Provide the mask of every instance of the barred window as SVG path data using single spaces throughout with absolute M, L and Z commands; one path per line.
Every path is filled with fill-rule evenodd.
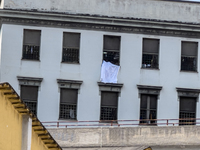
M 29 86 L 21 85 L 21 98 L 26 104 L 31 111 L 36 115 L 37 115 L 37 106 L 38 90 L 38 86 Z
M 150 39 L 144 38 L 143 41 L 143 48 L 142 63 L 142 68 L 154 68 L 158 69 L 159 67 L 159 62 L 158 64 L 159 60 L 159 39 Z
M 105 120 L 103 121 L 112 120 L 117 120 L 118 103 L 118 92 L 106 92 L 102 91 L 101 94 L 101 111 L 100 120 Z
M 144 123 L 147 124 L 145 123 L 150 124 L 154 124 L 157 122 L 154 120 L 150 120 L 153 119 L 157 119 L 157 95 L 151 95 L 141 94 L 140 112 L 140 119 L 146 119 L 148 120 L 144 120 L 140 121 L 140 124 Z
M 41 31 L 39 30 L 29 30 L 25 29 L 24 31 L 23 48 L 22 59 L 39 60 L 40 58 L 40 41 Z
M 184 119 L 179 121 L 179 125 L 195 125 L 195 123 L 196 121 L 191 119 L 190 121 L 190 117 L 191 118 L 195 119 L 196 117 L 196 98 L 190 97 L 180 97 L 180 107 L 179 118 L 182 119 Z
M 60 111 L 59 118 L 62 119 L 69 119 L 76 120 L 77 118 L 77 103 L 78 89 L 73 89 L 61 88 L 60 103 Z
M 116 65 L 119 65 L 120 63 L 120 39 L 122 39 L 118 36 L 112 36 L 104 35 L 104 39 L 103 52 L 103 60 L 108 61 Z
M 181 70 L 188 71 L 197 71 L 197 55 L 198 43 L 196 42 L 190 42 L 182 41 L 181 50 Z
M 63 47 L 62 62 L 75 63 L 79 63 L 79 55 L 80 39 L 80 33 L 63 33 Z

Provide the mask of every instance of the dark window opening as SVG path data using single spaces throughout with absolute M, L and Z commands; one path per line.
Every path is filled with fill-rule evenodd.
M 80 33 L 63 33 L 63 49 L 62 62 L 77 63 L 79 63 L 79 55 L 80 39 Z
M 118 104 L 118 93 L 116 92 L 101 92 L 101 107 L 100 120 L 106 121 L 113 120 L 117 120 L 117 114 L 118 108 L 117 110 Z
M 24 30 L 24 34 L 23 49 L 22 59 L 38 60 L 40 59 L 40 53 L 39 55 L 40 51 L 40 41 L 41 31 L 39 30 Z
M 184 120 L 179 120 L 179 125 L 193 125 L 197 124 L 194 122 L 196 122 L 195 117 L 196 119 L 196 98 L 180 97 L 180 107 L 179 118 Z
M 197 71 L 197 55 L 198 43 L 196 42 L 187 42 L 183 41 L 185 42 L 182 41 L 181 50 L 181 70 L 188 71 Z
M 159 67 L 159 62 L 158 64 L 159 58 L 159 39 L 148 39 L 144 38 L 143 41 L 143 49 L 142 64 L 142 68 L 154 68 L 158 69 Z
M 36 115 L 37 115 L 37 106 L 38 90 L 38 86 L 28 86 L 22 85 L 21 88 L 21 98 L 32 112 Z
M 119 65 L 120 63 L 120 37 L 118 36 L 112 36 L 104 35 L 104 39 L 103 52 L 103 60 L 107 61 L 108 63 L 108 61 L 116 65 Z
M 140 111 L 140 120 L 141 118 L 140 124 L 156 124 L 156 121 L 154 120 L 150 120 L 153 119 L 157 119 L 157 96 L 155 95 L 150 95 L 142 94 L 141 96 Z
M 67 119 L 76 120 L 77 118 L 77 102 L 78 90 L 76 89 L 69 89 L 61 88 L 60 104 L 60 108 L 59 119 Z

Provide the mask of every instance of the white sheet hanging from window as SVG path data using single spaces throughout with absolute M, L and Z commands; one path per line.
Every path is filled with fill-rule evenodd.
M 119 70 L 120 66 L 115 65 L 109 62 L 103 61 L 101 69 L 101 76 L 100 81 L 106 83 L 117 83 L 117 77 Z

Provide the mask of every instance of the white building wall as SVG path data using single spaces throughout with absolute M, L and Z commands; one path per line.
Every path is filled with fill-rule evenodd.
M 92 0 L 58 0 L 60 1 L 52 0 L 4 0 L 3 8 L 8 9 L 23 9 L 43 11 L 47 11 L 67 13 L 77 14 L 85 14 L 105 16 L 111 16 L 131 18 L 140 18 L 153 19 L 173 21 L 192 22 L 199 23 L 200 14 L 199 11 L 200 7 L 200 3 L 195 3 L 179 1 L 174 2 L 172 1 L 150 0 Z
M 118 82 L 124 84 L 121 90 L 121 94 L 119 98 L 118 111 L 118 120 L 134 120 L 139 119 L 140 107 L 140 101 L 138 93 L 137 85 L 163 86 L 158 102 L 157 119 L 170 118 L 179 118 L 179 105 L 178 96 L 175 87 L 200 89 L 199 73 L 191 72 L 180 72 L 181 45 L 181 41 L 194 41 L 199 42 L 199 39 L 191 39 L 175 37 L 158 36 L 137 34 L 117 33 L 98 31 L 93 31 L 58 28 L 11 25 L 3 24 L 2 29 L 1 62 L 1 82 L 8 81 L 20 95 L 20 87 L 16 76 L 35 77 L 39 77 L 43 78 L 38 94 L 38 116 L 41 121 L 57 121 L 59 116 L 59 105 L 60 95 L 58 85 L 56 79 L 77 80 L 83 80 L 78 97 L 78 114 L 77 118 L 79 121 L 84 120 L 99 120 L 100 112 L 100 96 L 98 82 L 100 78 L 100 72 L 102 60 L 103 42 L 103 35 L 114 35 L 121 36 L 120 65 L 121 66 L 118 77 Z M 63 32 L 76 32 L 81 33 L 80 52 L 80 64 L 73 64 L 61 63 L 62 49 L 62 42 Z M 41 30 L 41 38 L 40 61 L 22 60 L 23 29 L 37 29 Z M 141 69 L 142 55 L 142 38 L 155 38 L 160 39 L 159 64 L 159 70 L 147 69 Z M 197 117 L 200 117 L 199 113 L 200 105 L 198 100 L 197 105 Z M 200 58 L 200 53 L 198 53 L 198 58 Z M 198 66 L 198 72 L 200 69 L 199 64 Z

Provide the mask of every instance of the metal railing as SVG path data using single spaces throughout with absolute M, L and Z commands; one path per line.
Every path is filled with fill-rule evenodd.
M 132 126 L 169 126 L 188 125 L 196 125 L 200 124 L 200 120 L 199 123 L 198 121 L 200 118 L 183 118 L 179 119 L 150 119 L 132 120 L 105 120 L 87 121 L 76 121 L 72 120 L 64 121 L 56 121 L 42 122 L 45 127 L 52 127 L 61 128 L 66 127 L 64 128 L 71 127 L 106 127 L 113 126 L 117 127 Z M 139 123 L 141 122 L 147 122 L 145 123 Z M 186 122 L 183 122 L 184 121 Z

